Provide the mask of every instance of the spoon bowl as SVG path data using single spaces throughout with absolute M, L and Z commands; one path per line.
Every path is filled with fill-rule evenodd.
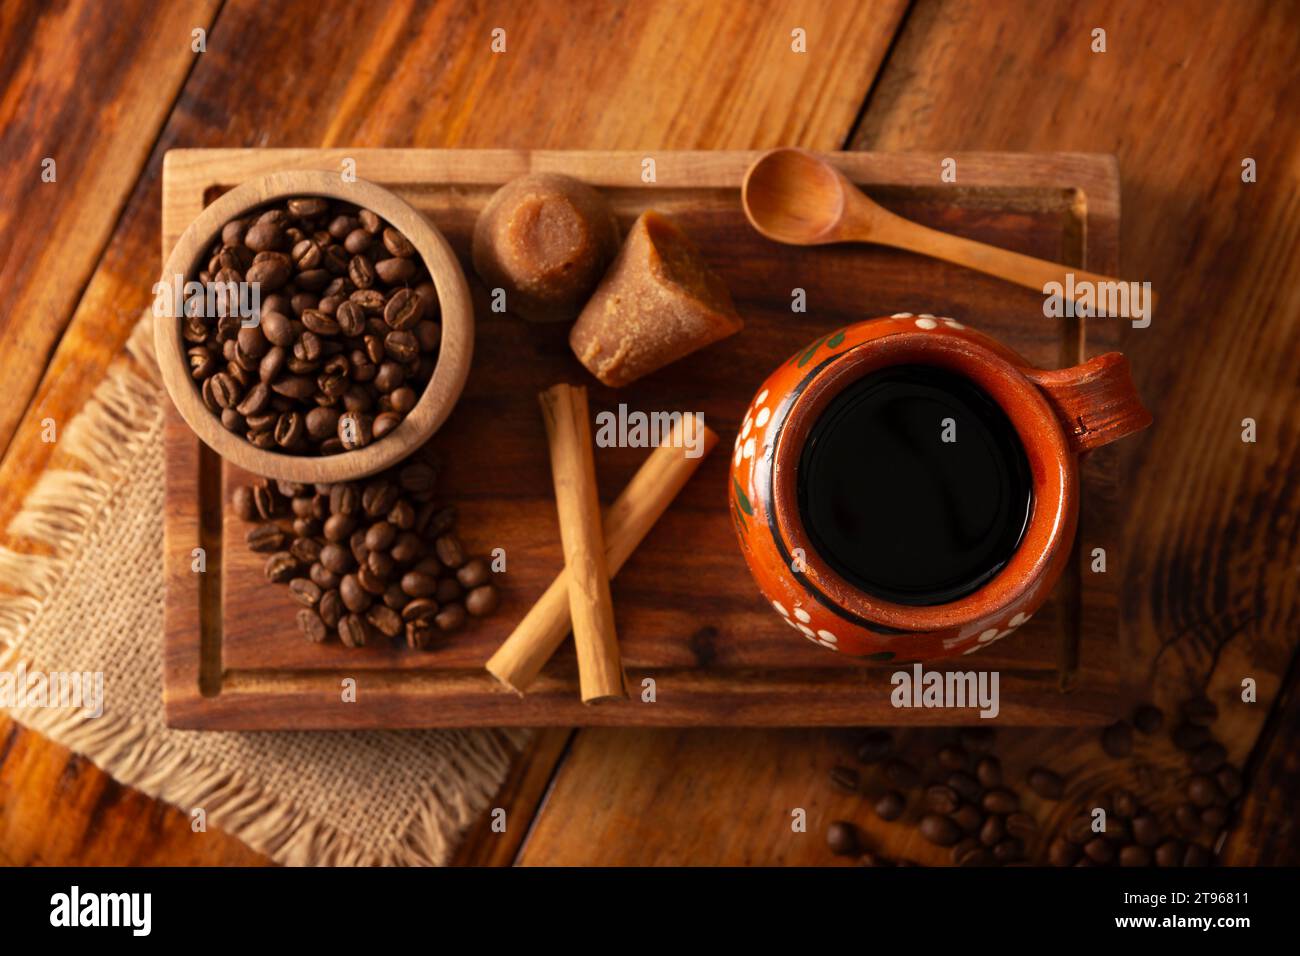
M 813 245 L 837 241 L 836 227 L 844 218 L 846 199 L 845 181 L 839 172 L 816 156 L 801 149 L 780 148 L 765 153 L 749 167 L 742 183 L 742 203 L 749 222 L 759 233 L 772 240 L 794 245 Z

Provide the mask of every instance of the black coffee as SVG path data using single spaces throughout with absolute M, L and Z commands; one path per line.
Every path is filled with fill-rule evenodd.
M 1004 567 L 1022 540 L 1032 502 L 1032 479 L 1025 453 L 1014 428 L 1000 406 L 969 380 L 933 366 L 896 366 L 867 375 L 835 398 L 814 425 L 801 455 L 798 473 L 798 501 L 802 519 L 816 551 L 834 570 L 863 591 L 889 601 L 913 606 L 949 603 L 975 591 Z

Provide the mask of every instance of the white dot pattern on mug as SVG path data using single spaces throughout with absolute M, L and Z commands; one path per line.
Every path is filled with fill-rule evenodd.
M 976 637 L 975 642 L 963 652 L 964 655 L 973 653 L 1004 638 L 1016 630 L 1030 619 L 1031 615 L 1017 612 L 1007 623 L 1004 629 L 992 628 L 983 631 Z M 955 646 L 968 638 L 964 638 L 950 642 L 945 641 L 945 647 Z

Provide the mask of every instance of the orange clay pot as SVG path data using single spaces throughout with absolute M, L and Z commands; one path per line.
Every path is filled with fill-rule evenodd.
M 923 660 L 970 654 L 1014 632 L 1044 603 L 1068 561 L 1078 518 L 1078 457 L 1084 453 L 1149 425 L 1152 419 L 1136 394 L 1125 357 L 1110 352 L 1068 370 L 1039 371 L 1002 344 L 949 318 L 901 313 L 836 330 L 797 352 L 764 381 L 747 412 L 735 444 L 729 490 L 732 515 L 742 551 L 759 588 L 779 616 L 805 638 L 830 650 L 877 660 Z M 804 442 L 822 412 L 841 391 L 872 371 L 905 363 L 937 366 L 970 379 L 1001 406 L 1016 430 L 1030 466 L 1034 505 L 1020 543 L 1006 566 L 978 590 L 949 603 L 921 607 L 892 603 L 853 588 L 818 555 L 803 527 L 796 495 L 798 463 Z

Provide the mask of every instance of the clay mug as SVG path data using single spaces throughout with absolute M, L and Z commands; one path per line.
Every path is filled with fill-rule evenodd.
M 1125 357 L 1109 352 L 1067 370 L 1038 370 L 1011 349 L 949 317 L 901 313 L 840 328 L 801 349 L 767 378 L 749 405 L 734 447 L 729 490 L 732 517 L 749 569 L 775 613 L 805 638 L 830 650 L 874 660 L 914 661 L 974 653 L 1015 631 L 1045 602 L 1070 557 L 1078 520 L 1080 455 L 1150 425 L 1151 417 L 1136 393 Z M 822 412 L 848 387 L 872 373 L 895 366 L 933 366 L 971 382 L 999 407 L 1014 429 L 1027 461 L 1031 497 L 1019 542 L 1001 569 L 970 593 L 945 603 L 922 605 L 892 602 L 852 585 L 815 548 L 799 507 L 798 474 L 802 450 Z

